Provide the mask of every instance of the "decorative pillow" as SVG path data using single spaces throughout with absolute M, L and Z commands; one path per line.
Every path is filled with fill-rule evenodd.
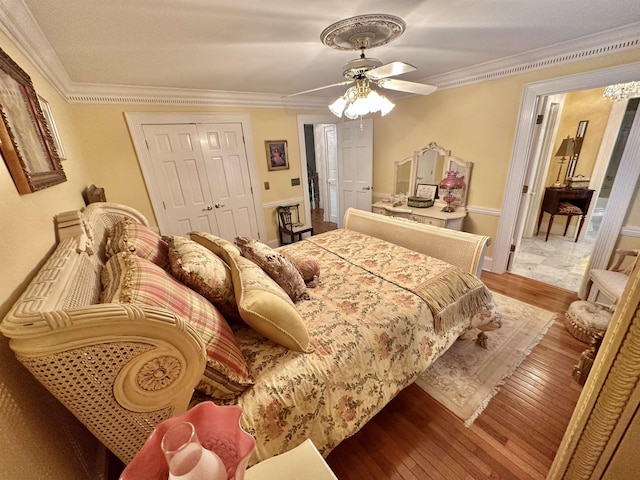
M 213 304 L 223 315 L 228 320 L 236 320 L 240 319 L 234 295 L 232 278 L 230 268 L 225 262 L 212 252 L 198 243 L 184 237 L 174 236 L 162 236 L 163 240 L 167 243 L 170 271 L 173 276 L 190 288 L 203 296 Z
M 244 257 L 252 261 L 260 267 L 279 285 L 280 285 L 294 302 L 309 298 L 304 280 L 295 265 L 288 259 L 265 244 L 256 240 L 245 237 L 236 237 L 235 242 Z
M 287 293 L 257 265 L 251 261 L 241 256 L 237 248 L 230 242 L 203 232 L 190 232 L 191 239 L 206 247 L 225 261 L 231 269 L 237 306 L 242 319 L 255 330 L 276 343 L 296 351 L 311 352 L 308 333 L 301 317 Z
M 204 343 L 207 355 L 206 369 L 197 389 L 215 398 L 222 399 L 233 398 L 253 384 L 239 346 L 230 327 L 218 310 L 198 294 L 174 279 L 170 274 L 153 263 L 130 252 L 121 252 L 111 257 L 105 266 L 102 273 L 103 290 L 102 303 L 138 303 L 165 308 L 189 322 L 196 330 Z
M 316 260 L 309 257 L 305 254 L 289 248 L 281 254 L 290 260 L 295 266 L 297 268 L 308 287 L 314 287 L 319 280 L 320 274 L 320 269 Z
M 155 232 L 148 227 L 129 218 L 125 218 L 113 226 L 107 237 L 106 248 L 106 253 L 108 257 L 112 256 L 120 252 L 133 252 L 138 256 L 146 259 L 165 269 L 168 269 L 168 247 L 160 235 Z

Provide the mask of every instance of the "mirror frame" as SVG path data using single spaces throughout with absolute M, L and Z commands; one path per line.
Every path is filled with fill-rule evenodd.
M 0 48 L 0 68 L 5 75 L 0 81 L 0 150 L 17 189 L 20 194 L 28 194 L 66 181 L 66 177 L 48 124 L 41 107 L 30 77 Z M 36 155 L 40 156 L 39 162 L 32 157 Z M 13 112 L 7 107 L 10 103 L 13 108 Z M 9 85 L 4 85 L 4 81 L 8 81 Z M 41 168 L 38 172 L 38 162 Z
M 458 206 L 466 208 L 469 187 L 473 162 L 465 162 L 457 157 L 449 155 L 445 157 L 445 162 L 443 167 L 442 178 L 446 176 L 448 171 L 455 170 L 463 173 L 465 188 L 463 189 L 461 197 L 459 201 L 453 202 L 452 206 Z M 455 165 L 455 169 L 451 167 Z
M 400 195 L 406 192 L 397 192 L 398 176 L 398 171 L 399 167 L 407 163 L 407 162 L 411 162 L 409 179 L 408 179 L 410 195 L 413 195 L 411 186 L 415 187 L 415 161 L 415 157 L 411 156 L 399 161 L 394 162 L 394 172 L 393 191 L 393 195 Z M 413 191 L 415 191 L 414 187 Z

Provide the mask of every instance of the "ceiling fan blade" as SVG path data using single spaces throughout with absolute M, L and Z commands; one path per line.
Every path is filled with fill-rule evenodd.
M 377 82 L 378 86 L 387 89 L 423 95 L 428 95 L 437 90 L 436 86 L 411 82 L 401 80 L 384 78 Z
M 340 82 L 333 84 L 324 86 L 308 90 L 303 91 L 288 95 L 283 96 L 282 98 L 287 98 L 305 94 L 314 92 L 338 86 L 346 85 L 350 84 L 354 82 L 354 80 L 347 80 L 345 81 Z
M 369 70 L 366 74 L 367 77 L 373 80 L 377 80 L 388 77 L 395 76 L 417 70 L 415 66 L 402 62 L 397 61 L 395 62 L 388 63 L 376 68 Z

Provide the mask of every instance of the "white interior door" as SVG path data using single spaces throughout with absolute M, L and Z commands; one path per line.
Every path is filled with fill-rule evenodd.
M 342 227 L 342 220 L 346 209 L 351 207 L 371 212 L 372 199 L 373 155 L 373 119 L 362 119 L 356 121 L 346 122 L 337 124 L 338 136 L 339 205 L 340 205 L 338 222 L 338 227 Z
M 166 220 L 161 228 L 163 234 L 186 236 L 192 230 L 206 231 L 230 240 L 240 235 L 259 237 L 245 150 L 242 138 L 242 128 L 240 124 L 159 124 L 142 126 L 152 166 L 154 186 L 160 194 Z
M 204 158 L 204 163 L 207 180 L 210 190 L 219 233 L 220 237 L 232 240 L 237 236 L 245 236 L 251 238 L 259 238 L 251 184 L 247 159 L 243 140 L 242 127 L 238 122 L 228 124 L 201 124 L 197 125 Z
M 163 225 L 162 234 L 185 236 L 191 230 L 201 230 L 218 234 L 218 228 L 214 212 L 209 207 L 213 201 L 206 180 L 205 171 L 199 136 L 196 125 L 192 124 L 182 125 L 142 125 L 148 149 L 152 160 L 155 181 L 162 197 L 162 206 L 167 213 L 168 225 Z

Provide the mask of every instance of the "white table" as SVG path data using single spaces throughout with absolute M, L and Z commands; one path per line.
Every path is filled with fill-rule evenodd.
M 310 439 L 289 451 L 263 461 L 247 470 L 245 474 L 245 480 L 338 480 L 324 460 Z

